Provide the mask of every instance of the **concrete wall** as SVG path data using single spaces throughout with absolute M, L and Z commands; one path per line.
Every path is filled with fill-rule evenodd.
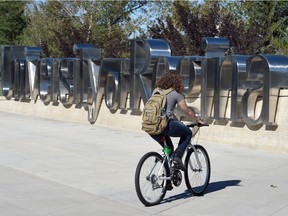
M 210 127 L 202 128 L 199 137 L 199 142 L 213 142 L 246 147 L 254 149 L 283 152 L 288 152 L 288 116 L 287 112 L 288 102 L 288 90 L 282 90 L 278 105 L 276 120 L 278 126 L 274 127 L 271 127 L 263 125 L 256 128 L 249 128 L 245 125 L 241 124 L 234 124 L 230 122 L 226 123 L 219 123 L 212 121 Z M 12 100 L 6 100 L 5 97 L 0 97 L 0 111 L 29 115 L 51 119 L 62 120 L 81 123 L 84 124 L 90 124 L 87 118 L 88 112 L 83 108 L 79 109 L 74 106 L 65 109 L 62 104 L 56 105 L 50 104 L 46 106 L 42 101 L 31 101 L 23 102 Z M 107 109 L 105 105 L 102 105 L 97 121 L 94 125 L 99 125 L 129 130 L 142 133 L 145 135 L 141 130 L 141 116 L 137 115 L 131 115 L 131 111 L 127 111 L 127 113 L 120 112 L 120 110 L 113 114 Z M 200 107 L 200 101 L 193 102 L 193 106 Z

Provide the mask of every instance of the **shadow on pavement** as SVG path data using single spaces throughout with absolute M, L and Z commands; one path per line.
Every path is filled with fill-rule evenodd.
M 240 180 L 228 180 L 224 181 L 221 181 L 209 183 L 209 184 L 204 194 L 204 195 L 210 193 L 225 189 L 226 187 L 237 186 L 241 186 L 238 184 L 242 181 Z M 173 202 L 173 201 L 181 199 L 185 199 L 189 197 L 192 197 L 192 194 L 188 191 L 190 190 L 186 190 L 186 191 L 180 194 L 174 195 L 167 198 L 163 200 L 163 201 L 161 204 L 169 202 Z
M 237 186 L 241 186 L 238 184 L 242 181 L 240 180 L 228 180 L 224 181 L 221 181 L 209 183 L 209 184 L 205 192 L 205 194 L 214 192 L 227 188 L 225 187 Z
M 175 201 L 175 200 L 184 199 L 191 197 L 192 195 L 187 189 L 186 191 L 180 194 L 174 195 L 169 197 L 165 199 L 162 199 L 164 200 L 160 203 L 162 204 Z

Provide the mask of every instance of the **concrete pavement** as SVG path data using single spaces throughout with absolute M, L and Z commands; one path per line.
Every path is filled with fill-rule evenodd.
M 219 143 L 201 143 L 201 133 L 198 139 L 199 143 L 205 147 L 209 154 L 212 167 L 210 184 L 205 195 L 201 197 L 194 197 L 187 193 L 184 180 L 180 186 L 167 193 L 162 204 L 152 207 L 144 207 L 137 197 L 134 186 L 134 176 L 137 163 L 145 152 L 161 150 L 146 134 L 92 125 L 50 120 L 29 116 L 0 112 L 0 216 L 95 216 L 101 215 L 136 216 L 213 215 L 237 215 L 286 216 L 288 212 L 288 153 L 262 151 L 226 145 Z M 208 127 L 201 130 L 209 130 Z

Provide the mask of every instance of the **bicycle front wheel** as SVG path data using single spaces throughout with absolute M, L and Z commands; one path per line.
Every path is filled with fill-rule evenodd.
M 185 179 L 186 185 L 190 192 L 194 195 L 199 196 L 204 194 L 204 192 L 208 185 L 210 180 L 210 176 L 211 170 L 209 157 L 207 152 L 204 147 L 203 147 L 199 145 L 195 145 L 196 153 L 193 148 L 189 149 L 185 161 L 186 170 L 185 173 Z
M 137 166 L 135 176 L 135 186 L 137 195 L 141 202 L 146 206 L 151 206 L 159 204 L 163 199 L 166 193 L 166 180 L 165 178 L 166 174 L 166 170 L 163 163 L 163 159 L 161 155 L 155 152 L 148 152 L 141 158 Z

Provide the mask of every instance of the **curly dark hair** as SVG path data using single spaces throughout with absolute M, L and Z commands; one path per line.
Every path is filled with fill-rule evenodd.
M 168 89 L 172 87 L 175 90 L 179 93 L 183 93 L 184 87 L 182 82 L 181 77 L 179 72 L 171 71 L 167 71 L 169 72 L 164 73 L 161 77 L 156 83 L 156 87 L 158 87 L 162 89 Z

